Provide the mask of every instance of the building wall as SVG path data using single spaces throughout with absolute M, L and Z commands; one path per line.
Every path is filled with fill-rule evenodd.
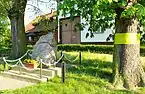
M 89 37 L 86 38 L 86 34 L 90 31 L 88 31 L 89 25 L 87 26 L 85 26 L 84 30 L 81 31 L 81 43 L 91 42 L 95 42 L 93 43 L 98 42 L 113 42 L 113 40 L 112 39 L 108 41 L 106 41 L 107 37 L 111 34 L 112 34 L 112 29 L 108 29 L 102 33 L 94 32 L 94 37 L 93 38 Z M 82 19 L 80 16 L 80 23 L 86 23 L 85 19 Z M 67 17 L 59 16 L 58 18 L 60 19 L 69 17 L 69 15 L 65 16 Z M 60 34 L 60 29 L 59 27 L 58 30 L 59 33 L 58 34 Z M 60 37 L 58 37 L 59 42 L 60 41 Z M 60 35 L 58 35 L 58 36 L 59 36 Z
M 79 32 L 76 26 L 77 23 L 80 23 L 80 17 L 75 17 L 73 21 L 69 18 L 61 19 L 60 20 L 61 24 L 60 25 L 60 33 L 61 37 L 60 35 L 61 43 L 64 44 L 79 44 L 80 42 L 80 38 L 81 40 L 80 36 L 81 32 Z
M 106 40 L 109 35 L 112 34 L 112 29 L 108 29 L 105 31 L 101 33 L 100 31 L 96 32 L 98 31 L 94 32 L 94 37 L 91 38 L 90 36 L 86 38 L 86 34 L 91 31 L 88 31 L 89 25 L 87 26 L 85 26 L 84 30 L 81 31 L 81 42 L 107 42 Z M 81 23 L 86 23 L 85 19 L 82 19 L 81 17 Z M 113 42 L 112 38 L 111 40 L 108 41 L 109 42 Z

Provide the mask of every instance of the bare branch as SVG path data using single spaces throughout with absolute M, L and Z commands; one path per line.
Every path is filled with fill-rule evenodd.
M 44 0 L 46 1 L 41 0 L 37 0 L 38 2 L 45 3 L 50 3 L 52 1 L 57 1 L 55 0 L 50 0 L 48 1 Z
M 39 13 L 43 13 L 43 11 L 36 6 L 31 4 L 26 4 L 33 7 L 35 11 L 37 11 Z

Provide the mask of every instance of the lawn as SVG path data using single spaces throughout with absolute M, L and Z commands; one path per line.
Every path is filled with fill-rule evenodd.
M 66 72 L 66 78 L 65 83 L 62 83 L 60 78 L 57 77 L 46 83 L 41 83 L 36 85 L 23 88 L 19 89 L 13 90 L 0 91 L 0 94 L 145 94 L 145 88 L 141 88 L 137 90 L 132 91 L 128 90 L 122 90 L 114 89 L 111 83 L 112 78 L 112 68 L 111 70 L 112 64 L 112 55 L 106 54 L 100 54 L 87 52 L 83 52 L 82 55 L 82 61 L 80 65 L 78 59 L 77 61 L 72 63 L 71 62 L 67 62 L 65 63 L 77 65 L 74 67 L 68 68 Z M 65 52 L 65 54 L 69 60 L 74 59 L 78 54 L 78 52 Z M 144 56 L 140 59 L 145 60 Z

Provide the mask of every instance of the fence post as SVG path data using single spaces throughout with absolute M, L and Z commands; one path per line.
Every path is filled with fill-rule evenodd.
M 79 55 L 79 63 L 81 66 L 81 59 L 82 55 L 80 50 Z
M 19 72 L 21 75 L 21 64 L 20 63 L 21 61 L 19 59 Z
M 42 77 L 42 59 L 40 59 L 40 80 Z
M 61 57 L 63 55 L 62 50 L 60 54 L 61 54 Z M 60 63 L 62 63 L 63 58 L 62 60 L 61 58 Z
M 6 63 L 4 61 L 3 65 L 4 63 L 4 72 L 6 69 Z
M 65 63 L 64 62 L 60 63 L 62 64 L 62 83 L 65 83 Z

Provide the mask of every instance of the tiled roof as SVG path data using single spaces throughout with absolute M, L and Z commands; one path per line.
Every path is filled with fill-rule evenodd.
M 28 25 L 26 25 L 25 30 L 26 34 L 28 32 L 30 32 L 36 27 L 34 26 L 33 25 L 31 21 Z
M 34 26 L 33 23 L 34 21 L 41 17 L 44 17 L 49 19 L 51 17 L 55 17 L 56 15 L 56 11 L 54 11 L 54 12 L 43 15 L 37 16 L 33 21 L 26 25 L 25 30 L 26 33 L 31 32 L 43 31 L 41 30 L 43 29 L 39 26 Z

